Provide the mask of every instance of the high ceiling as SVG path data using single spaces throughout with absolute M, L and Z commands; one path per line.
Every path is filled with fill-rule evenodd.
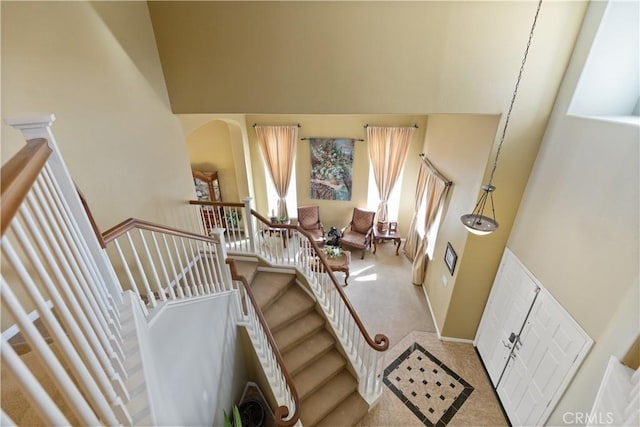
M 508 105 L 537 5 L 535 1 L 463 1 L 283 2 L 176 2 L 152 1 L 148 4 L 172 106 L 175 113 L 260 113 L 361 114 L 503 113 Z M 545 118 L 554 99 L 584 15 L 586 2 L 550 1 L 543 3 L 521 90 L 519 105 L 534 115 L 542 111 Z

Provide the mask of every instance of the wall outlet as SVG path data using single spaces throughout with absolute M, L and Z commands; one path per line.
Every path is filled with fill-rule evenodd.
M 442 283 L 443 287 L 447 287 L 448 283 L 448 279 L 446 275 L 444 273 L 442 276 Z

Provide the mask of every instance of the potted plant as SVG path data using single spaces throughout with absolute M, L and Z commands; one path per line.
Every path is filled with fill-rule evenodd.
M 226 412 L 227 411 L 223 411 L 224 415 L 224 426 L 227 427 L 242 427 L 242 423 L 238 406 L 234 404 L 232 409 L 233 421 Z

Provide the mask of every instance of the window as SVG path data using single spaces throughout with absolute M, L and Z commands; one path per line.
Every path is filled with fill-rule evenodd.
M 278 196 L 274 185 L 265 164 L 264 173 L 266 184 L 267 195 L 268 211 L 270 216 L 278 210 L 276 204 Z M 297 210 L 297 196 L 296 173 L 295 163 L 293 166 L 290 185 L 286 201 L 287 210 L 290 216 L 295 214 Z

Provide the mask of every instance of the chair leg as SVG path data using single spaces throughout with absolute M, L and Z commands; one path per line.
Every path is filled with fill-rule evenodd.
M 366 248 L 363 248 L 362 251 L 361 256 L 361 260 L 365 259 L 364 258 Z

